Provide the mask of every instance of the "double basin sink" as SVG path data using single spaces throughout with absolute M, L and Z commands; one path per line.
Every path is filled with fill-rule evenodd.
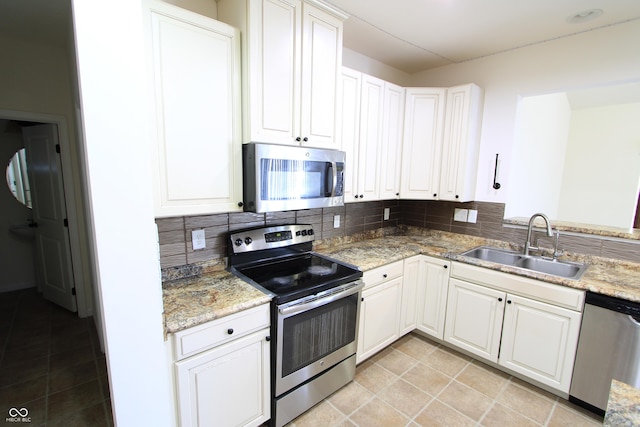
M 508 266 L 520 268 L 541 273 L 565 278 L 569 279 L 578 280 L 586 270 L 589 265 L 580 263 L 547 258 L 537 256 L 525 255 L 517 252 L 485 246 L 481 246 L 465 252 L 461 254 L 463 256 L 496 263 Z

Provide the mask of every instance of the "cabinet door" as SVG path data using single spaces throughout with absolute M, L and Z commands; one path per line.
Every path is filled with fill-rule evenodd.
M 358 184 L 357 189 L 358 201 L 370 201 L 378 199 L 379 152 L 382 138 L 382 119 L 384 96 L 384 81 L 371 76 L 362 74 L 362 81 L 360 117 L 360 135 L 358 161 Z
M 298 145 L 296 138 L 299 134 L 301 84 L 300 75 L 302 63 L 301 54 L 302 3 L 298 0 L 285 1 L 277 0 L 249 1 L 249 21 L 245 36 L 249 36 L 248 45 L 248 62 L 247 66 L 249 70 L 247 91 L 249 95 L 245 108 L 250 109 L 250 137 L 245 136 L 245 142 L 254 141 Z
M 379 190 L 379 198 L 383 200 L 399 198 L 400 192 L 400 172 L 402 145 L 402 138 L 404 119 L 404 88 L 387 82 L 385 82 L 384 91 L 384 104 L 382 124 L 382 135 L 380 153 Z
M 444 117 L 445 89 L 441 88 L 406 88 L 405 119 L 402 154 L 401 198 L 416 199 L 438 199 L 442 140 L 442 130 Z
M 449 283 L 444 340 L 492 362 L 497 362 L 502 324 L 505 293 L 455 279 L 450 279 Z
M 419 304 L 417 300 L 418 286 L 422 273 L 423 256 L 419 255 L 404 260 L 403 273 L 402 296 L 402 300 L 400 320 L 400 336 L 407 334 L 416 328 L 417 317 L 417 313 L 420 309 L 418 306 Z
M 301 129 L 302 145 L 313 147 L 332 148 L 338 148 L 335 131 L 336 98 L 342 62 L 342 21 L 335 17 L 309 4 L 303 3 L 302 59 L 302 72 Z
M 417 320 L 417 329 L 440 339 L 444 338 L 444 330 L 447 299 L 447 291 L 449 279 L 450 263 L 447 261 L 426 257 L 421 260 L 417 284 L 417 298 L 418 303 Z
M 479 152 L 482 92 L 478 86 L 470 84 L 447 89 L 446 112 L 445 116 L 439 197 L 442 200 L 460 201 L 461 202 L 475 200 L 475 195 Z
M 253 334 L 176 363 L 176 376 L 180 422 L 182 426 L 258 426 L 270 418 L 270 397 L 269 344 L 265 337 L 270 333 L 268 328 Z
M 357 363 L 361 362 L 395 341 L 399 336 L 399 318 L 401 306 L 402 290 L 402 277 L 398 277 L 371 288 L 363 291 L 360 312 L 357 354 Z
M 580 313 L 518 296 L 507 295 L 507 303 L 505 312 L 499 364 L 558 390 L 568 393 L 570 385 L 578 339 L 581 317 Z
M 240 112 L 240 48 L 238 31 L 228 25 L 162 2 L 150 2 L 147 35 L 152 90 L 154 95 L 152 100 L 154 125 L 152 133 L 156 148 L 154 155 L 156 216 L 190 215 L 239 210 L 238 204 L 242 199 Z
M 340 149 L 346 153 L 345 181 L 344 197 L 347 202 L 355 201 L 357 192 L 358 168 L 359 127 L 361 88 L 361 80 L 362 74 L 356 71 L 347 68 L 343 68 L 341 79 L 341 97 L 338 106 L 338 134 L 340 145 Z

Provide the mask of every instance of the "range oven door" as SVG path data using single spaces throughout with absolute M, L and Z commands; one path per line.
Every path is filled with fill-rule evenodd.
M 275 397 L 283 394 L 328 369 L 352 355 L 356 352 L 360 300 L 363 282 L 358 280 L 309 297 L 302 298 L 276 307 L 277 323 Z

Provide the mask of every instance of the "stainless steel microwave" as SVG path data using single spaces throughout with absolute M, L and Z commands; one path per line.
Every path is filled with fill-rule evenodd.
M 345 152 L 334 150 L 260 143 L 243 144 L 243 196 L 244 210 L 256 213 L 340 206 L 344 205 L 344 184 Z

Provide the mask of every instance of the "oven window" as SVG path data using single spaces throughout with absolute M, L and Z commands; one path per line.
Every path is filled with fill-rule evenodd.
M 356 336 L 357 312 L 359 294 L 352 295 L 314 309 L 283 319 L 283 348 L 282 373 L 283 377 L 320 359 L 338 349 L 354 341 Z

